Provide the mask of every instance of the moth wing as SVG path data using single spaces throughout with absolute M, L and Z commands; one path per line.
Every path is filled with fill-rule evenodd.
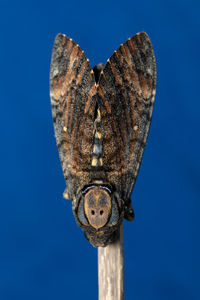
M 83 184 L 88 181 L 88 174 L 87 170 L 90 166 L 90 158 L 92 143 L 93 118 L 95 106 L 95 99 L 96 88 L 94 75 L 88 60 L 86 56 L 79 46 L 71 39 L 62 34 L 58 34 L 55 40 L 52 55 L 50 73 L 50 91 L 52 112 L 56 139 L 63 171 L 68 187 L 68 197 L 71 198 L 78 187 L 81 185 L 80 180 Z
M 108 182 L 113 183 L 121 193 L 124 200 L 128 200 L 130 196 L 137 176 L 143 153 L 149 129 L 152 113 L 155 94 L 156 82 L 156 69 L 154 52 L 149 38 L 146 33 L 142 32 L 129 39 L 117 49 L 107 62 L 100 76 L 98 88 L 98 101 L 101 107 L 103 138 L 103 167 L 107 172 Z

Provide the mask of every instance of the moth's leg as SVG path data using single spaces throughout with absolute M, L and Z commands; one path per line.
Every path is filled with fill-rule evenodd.
M 134 211 L 132 207 L 131 199 L 129 199 L 125 202 L 124 211 L 124 218 L 129 221 L 132 221 L 133 220 L 135 216 Z
M 68 188 L 66 187 L 63 194 L 63 197 L 68 200 L 72 200 L 71 199 L 69 196 Z

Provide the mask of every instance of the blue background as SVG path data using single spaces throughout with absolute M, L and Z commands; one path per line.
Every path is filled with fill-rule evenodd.
M 92 66 L 100 62 L 105 62 L 117 47 L 129 37 L 140 31 L 145 31 L 149 34 L 155 50 L 158 71 L 157 92 L 152 124 L 142 165 L 132 197 L 136 217 L 133 223 L 124 222 L 125 284 L 125 299 L 146 300 L 200 299 L 200 177 L 199 142 L 200 117 L 199 80 L 200 58 L 200 22 L 198 1 L 127 1 L 68 1 L 64 0 L 50 1 L 33 0 L 29 1 L 12 1 L 0 0 L 0 91 L 1 111 L 0 124 L 1 140 L 0 155 L 1 159 L 0 186 L 0 300 L 21 299 L 60 299 L 97 299 L 97 251 L 84 239 L 83 234 L 76 224 L 71 211 L 71 203 L 61 198 L 65 185 L 53 131 L 49 94 L 49 69 L 52 46 L 57 32 L 65 33 L 79 44 L 89 58 Z

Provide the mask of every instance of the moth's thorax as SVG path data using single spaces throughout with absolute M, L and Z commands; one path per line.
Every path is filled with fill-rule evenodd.
M 111 211 L 111 205 L 112 205 L 111 201 L 111 197 L 109 193 L 104 189 L 100 187 L 96 186 L 92 188 L 85 194 L 84 201 L 84 211 L 89 223 L 93 228 L 97 229 L 101 228 L 106 225 L 110 217 Z
M 97 180 L 90 185 L 85 186 L 82 190 L 78 192 L 76 200 L 77 204 L 73 211 L 76 219 L 78 223 L 84 231 L 86 238 L 96 247 L 102 247 L 116 240 L 118 234 L 118 230 L 123 218 L 124 214 L 124 207 L 118 193 L 115 191 L 114 187 L 110 186 L 109 184 L 105 184 L 99 180 Z

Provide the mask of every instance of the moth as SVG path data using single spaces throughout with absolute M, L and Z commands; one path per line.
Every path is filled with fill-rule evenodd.
M 144 31 L 130 38 L 117 49 L 107 61 L 105 65 L 99 64 L 92 69 L 88 59 L 81 48 L 74 41 L 63 34 L 57 34 L 55 41 L 52 54 L 50 73 L 50 92 L 52 112 L 56 140 L 63 171 L 67 187 L 64 193 L 64 198 L 72 200 L 72 208 L 77 224 L 83 229 L 85 236 L 94 247 L 105 246 L 113 242 L 118 238 L 120 226 L 124 218 L 130 221 L 134 218 L 134 212 L 131 203 L 131 194 L 137 177 L 143 154 L 144 149 L 148 134 L 151 120 L 156 86 L 156 68 L 154 52 L 150 39 Z

